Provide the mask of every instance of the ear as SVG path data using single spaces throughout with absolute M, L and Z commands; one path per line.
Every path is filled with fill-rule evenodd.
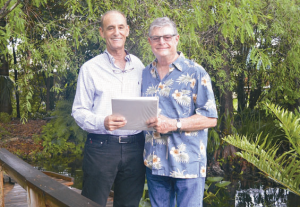
M 151 40 L 149 36 L 148 39 L 148 43 L 151 44 Z
M 175 36 L 176 45 L 177 47 L 180 37 L 178 34 L 177 36 Z
M 129 25 L 127 25 L 127 29 L 126 36 L 127 38 L 129 36 L 130 28 L 129 30 Z
M 100 35 L 103 39 L 104 37 L 104 35 L 102 27 L 100 27 L 99 30 Z

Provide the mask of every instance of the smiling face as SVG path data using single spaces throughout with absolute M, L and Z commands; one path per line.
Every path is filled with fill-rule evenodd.
M 152 50 L 152 51 L 158 60 L 162 58 L 173 59 L 177 56 L 177 47 L 179 39 L 179 35 L 176 35 L 172 37 L 170 41 L 166 41 L 162 36 L 158 41 L 151 40 L 150 36 L 149 38 L 148 36 L 148 42 L 150 43 Z M 151 37 L 158 36 L 170 35 L 174 35 L 174 33 L 173 29 L 169 26 L 164 26 L 166 27 L 154 27 L 151 32 Z
M 106 15 L 103 20 L 103 26 L 99 29 L 101 37 L 105 39 L 108 52 L 111 54 L 118 51 L 124 51 L 124 47 L 126 39 L 129 33 L 129 26 L 127 25 L 126 20 L 122 14 L 115 12 L 113 12 Z

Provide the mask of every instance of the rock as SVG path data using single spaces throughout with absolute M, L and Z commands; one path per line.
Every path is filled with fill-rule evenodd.
M 218 166 L 217 162 L 216 164 L 213 164 L 210 168 L 211 173 L 214 175 L 220 176 L 224 176 L 224 172 L 221 168 L 219 164 Z

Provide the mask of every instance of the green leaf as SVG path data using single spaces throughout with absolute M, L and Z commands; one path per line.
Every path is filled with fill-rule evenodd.
M 221 181 L 217 183 L 214 185 L 221 188 L 228 186 L 231 182 L 229 181 Z
M 210 182 L 219 182 L 224 179 L 223 178 L 223 177 L 207 177 L 207 181 Z

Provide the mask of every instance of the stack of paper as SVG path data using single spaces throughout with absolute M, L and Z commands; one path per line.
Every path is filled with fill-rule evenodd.
M 131 98 L 116 98 L 112 99 L 112 114 L 116 115 L 120 115 L 125 117 L 127 121 L 127 124 L 123 127 L 119 129 L 126 130 L 148 130 L 150 131 L 154 129 L 152 128 L 148 128 L 146 124 L 146 122 L 149 118 L 158 116 L 158 97 L 133 97 Z

